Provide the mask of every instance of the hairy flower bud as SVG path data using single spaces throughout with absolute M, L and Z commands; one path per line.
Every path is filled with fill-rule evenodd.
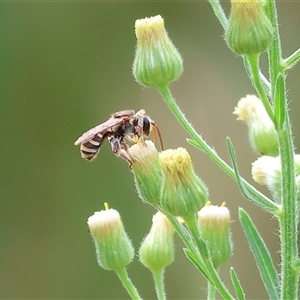
M 150 232 L 146 237 L 142 243 L 139 252 L 140 260 L 143 264 L 153 272 L 160 271 L 169 265 L 174 261 L 174 250 L 173 239 L 174 229 L 167 217 L 160 212 L 157 212 L 153 217 L 152 222 L 152 226 Z
M 155 87 L 165 87 L 171 82 L 178 79 L 182 73 L 183 69 L 183 62 L 180 54 L 170 39 L 164 27 L 164 20 L 159 14 L 158 16 L 136 20 L 135 25 L 135 31 L 137 39 L 137 44 L 135 56 L 133 64 L 133 74 L 136 80 L 141 84 L 148 87 L 154 86 Z
M 189 153 L 183 148 L 178 148 L 174 150 L 172 149 L 163 151 L 159 155 L 160 162 L 163 170 L 163 179 L 161 189 L 161 197 L 160 201 L 161 207 L 175 216 L 187 217 L 194 214 L 202 207 L 203 207 L 208 197 L 208 192 L 207 188 L 200 178 L 195 173 Z
M 230 230 L 230 217 L 229 210 L 225 206 L 225 202 L 220 206 L 215 206 L 210 204 L 210 202 L 206 202 L 208 203 L 198 212 L 198 219 L 200 230 L 200 235 L 202 239 L 206 241 L 210 253 L 213 264 L 217 268 L 223 263 L 229 260 L 232 254 L 232 246 Z
M 140 143 L 135 144 L 128 149 L 129 154 L 134 160 L 131 166 L 132 171 L 134 176 L 135 185 L 139 195 L 142 200 L 151 204 L 157 204 L 160 199 L 160 190 L 162 182 L 162 170 L 159 161 L 159 154 L 152 141 L 147 141 Z
M 89 231 L 95 243 L 97 260 L 100 266 L 104 269 L 118 271 L 124 269 L 132 260 L 134 256 L 134 250 L 130 240 L 127 235 L 123 227 L 119 213 L 113 209 L 106 209 L 95 213 L 88 218 L 88 222 Z
M 241 99 L 238 104 L 233 113 L 239 116 L 238 117 L 237 120 L 245 121 L 248 125 L 250 145 L 255 152 L 261 155 L 278 156 L 278 146 L 277 133 L 275 129 L 274 125 L 272 121 L 268 115 L 260 99 L 253 95 L 248 95 Z
M 281 204 L 281 192 L 282 170 L 280 156 L 274 157 L 266 156 L 262 156 L 257 159 L 252 165 L 252 174 L 253 180 L 261 185 L 266 186 L 272 195 L 276 203 Z M 299 181 L 300 182 L 299 178 L 300 174 L 300 155 L 298 154 L 294 156 L 295 175 L 296 177 L 295 181 L 298 191 L 300 187 Z M 298 194 L 298 199 L 300 196 L 300 194 Z
M 238 54 L 245 54 L 249 55 L 254 54 L 258 54 L 266 50 L 272 41 L 273 37 L 273 29 L 270 21 L 264 11 L 262 1 L 258 0 L 231 0 L 231 12 L 229 21 L 229 25 L 226 31 L 226 40 L 229 48 Z

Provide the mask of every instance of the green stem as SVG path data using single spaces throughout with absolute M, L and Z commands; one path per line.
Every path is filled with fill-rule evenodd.
M 298 275 L 294 267 L 294 263 L 298 260 L 297 239 L 297 218 L 296 214 L 297 210 L 297 204 L 295 184 L 294 155 L 291 134 L 290 124 L 287 122 L 283 130 L 278 131 L 279 144 L 281 157 L 282 173 L 282 212 L 279 216 L 280 228 L 281 250 L 281 299 L 297 299 L 297 287 Z
M 229 176 L 234 180 L 237 181 L 237 179 L 234 170 L 221 158 L 219 156 L 216 151 L 207 144 L 201 136 L 197 132 L 189 122 L 178 106 L 173 97 L 168 86 L 164 87 L 160 87 L 159 91 L 168 106 L 181 125 L 191 137 L 195 141 L 201 146 L 201 150 L 205 152 L 213 162 Z M 266 197 L 262 199 L 263 203 L 261 206 L 271 212 L 275 212 L 278 208 L 277 205 Z M 248 190 L 253 194 L 258 194 L 257 190 L 252 186 L 245 180 L 241 177 L 241 181 Z M 262 198 L 259 194 L 258 198 Z
M 166 298 L 166 296 L 164 290 L 164 279 L 163 277 L 164 269 L 159 269 L 161 270 L 152 270 L 152 272 L 154 280 L 156 290 L 157 298 L 157 299 L 161 300 L 165 300 Z
M 294 149 L 292 139 L 291 127 L 288 113 L 286 113 L 285 121 L 283 125 L 278 131 L 278 141 L 281 160 L 282 171 L 281 178 L 281 187 L 282 193 L 281 197 L 282 211 L 279 217 L 281 248 L 281 299 L 296 299 L 298 290 L 298 275 L 295 269 L 295 263 L 298 259 L 297 238 L 298 217 L 297 214 L 297 202 L 295 182 L 294 157 Z M 276 5 L 275 0 L 267 0 L 267 12 L 274 29 L 274 38 L 268 50 L 270 78 L 272 89 L 272 98 L 274 99 L 279 95 L 274 95 L 276 92 L 276 81 L 279 73 L 283 73 L 283 77 L 285 81 L 282 60 L 282 54 L 277 15 Z M 285 107 L 287 107 L 287 101 L 284 90 L 282 101 L 285 101 Z M 299 50 L 294 57 L 295 61 L 299 59 Z
M 254 55 L 249 55 L 247 56 L 250 66 L 252 74 L 251 80 L 254 85 L 263 104 L 271 120 L 275 119 L 274 118 L 274 115 L 268 99 L 266 95 L 264 87 L 262 83 L 259 71 L 259 54 L 252 54 Z
M 208 0 L 214 12 L 214 13 L 218 19 L 222 26 L 224 30 L 226 30 L 228 26 L 228 20 L 221 6 L 219 1 L 217 0 Z
M 261 72 L 259 69 L 259 76 L 263 86 L 265 94 L 270 97 L 271 97 L 271 87 L 270 83 L 266 78 Z M 249 61 L 248 62 L 248 57 L 247 55 L 243 55 L 243 60 L 245 69 L 247 73 L 247 74 L 252 81 L 252 79 L 253 77 Z
M 296 65 L 300 60 L 300 48 L 295 51 L 295 52 L 285 59 L 283 60 L 281 65 L 284 70 L 286 70 L 290 69 Z
M 142 299 L 139 294 L 137 290 L 133 284 L 132 283 L 125 268 L 121 269 L 116 271 L 116 272 L 120 280 L 127 291 L 131 298 L 135 300 L 139 300 Z
M 270 0 L 266 1 L 266 13 L 267 13 L 273 27 L 274 31 L 273 41 L 272 42 L 268 49 L 269 69 L 269 79 L 272 87 L 274 87 L 276 81 L 277 75 L 281 70 L 281 63 L 280 65 L 282 54 L 281 45 L 279 31 L 277 16 L 277 12 L 275 0 Z M 274 99 L 273 95 L 274 91 L 273 89 L 272 91 L 272 99 Z
M 208 287 L 207 300 L 213 300 L 215 299 L 216 291 L 215 287 L 210 283 L 208 281 Z

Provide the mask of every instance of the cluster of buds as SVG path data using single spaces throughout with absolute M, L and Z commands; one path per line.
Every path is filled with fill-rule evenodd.
M 201 232 L 201 238 L 206 241 L 212 256 L 212 260 L 216 268 L 229 259 L 231 252 L 231 246 L 229 230 L 229 211 L 222 205 L 219 209 L 209 205 L 204 206 L 208 198 L 208 189 L 201 179 L 195 173 L 189 153 L 184 148 L 170 149 L 159 153 L 151 141 L 144 142 L 135 144 L 128 149 L 128 153 L 133 160 L 131 167 L 134 177 L 136 188 L 141 199 L 169 214 L 183 218 L 198 217 L 198 221 Z M 165 88 L 173 81 L 178 79 L 183 71 L 183 63 L 181 55 L 170 39 L 164 27 L 164 20 L 159 16 L 137 20 L 135 24 L 135 29 L 137 40 L 137 44 L 133 67 L 133 74 L 136 80 L 141 84 L 148 87 Z M 131 262 L 134 256 L 134 249 L 125 231 L 119 214 L 116 210 L 110 209 L 106 205 L 105 210 L 95 213 L 88 220 L 89 231 L 94 241 L 98 263 L 103 269 L 121 272 Z M 153 216 L 152 227 L 149 233 L 142 243 L 139 252 L 140 261 L 153 272 L 159 272 L 174 261 L 173 237 L 174 229 L 165 215 L 159 212 Z
M 145 143 L 138 143 L 129 148 L 129 154 L 134 160 L 131 167 L 134 175 L 136 187 L 142 200 L 155 205 L 175 216 L 184 217 L 195 214 L 204 206 L 208 198 L 208 191 L 204 183 L 196 174 L 193 168 L 191 158 L 187 151 L 183 148 L 174 149 L 169 149 L 158 153 L 152 141 L 145 141 Z
M 151 141 L 147 141 L 144 143 L 138 143 L 129 148 L 129 153 L 135 160 L 131 166 L 135 179 L 136 187 L 143 201 L 147 202 L 167 213 L 185 220 L 189 220 L 198 216 L 198 221 L 200 229 L 200 237 L 206 242 L 211 255 L 212 260 L 216 268 L 229 259 L 231 255 L 231 251 L 232 247 L 229 228 L 230 217 L 228 209 L 223 204 L 221 207 L 213 206 L 207 201 L 208 197 L 208 189 L 201 179 L 195 173 L 189 153 L 184 148 L 170 149 L 158 153 Z M 149 234 L 143 243 L 140 252 L 140 260 L 153 271 L 156 268 L 163 268 L 169 263 L 173 256 L 171 237 L 173 230 L 163 214 L 159 213 L 153 218 L 153 226 Z M 151 194 L 149 199 L 143 197 L 147 194 L 144 190 L 152 187 L 153 185 L 153 193 L 159 196 L 155 202 Z M 143 179 L 137 181 L 137 177 Z

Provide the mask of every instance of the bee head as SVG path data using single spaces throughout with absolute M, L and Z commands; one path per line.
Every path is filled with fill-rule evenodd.
M 147 137 L 150 133 L 152 128 L 151 124 L 152 126 L 152 120 L 148 118 L 150 117 L 145 116 L 143 119 L 143 132 Z

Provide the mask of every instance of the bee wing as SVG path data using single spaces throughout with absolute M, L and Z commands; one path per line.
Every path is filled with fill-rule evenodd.
M 122 110 L 124 111 L 120 111 L 115 113 L 110 116 L 113 118 L 129 117 L 133 117 L 135 115 L 135 111 L 133 110 Z
M 78 145 L 92 138 L 97 134 L 99 133 L 104 134 L 111 128 L 127 120 L 129 118 L 124 118 L 126 117 L 122 118 L 111 118 L 109 119 L 105 122 L 91 129 L 84 133 L 75 141 L 74 145 Z

